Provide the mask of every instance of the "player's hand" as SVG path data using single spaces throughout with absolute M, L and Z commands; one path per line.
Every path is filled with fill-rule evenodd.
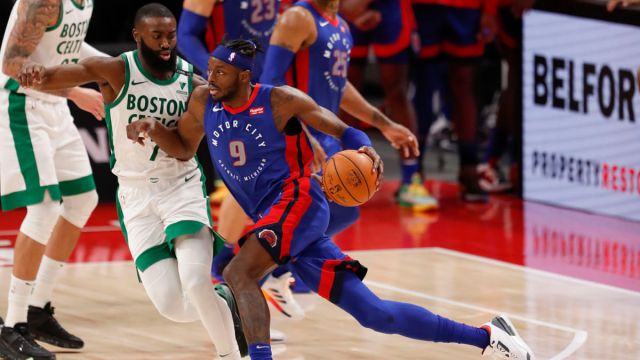
M 68 99 L 74 102 L 79 108 L 92 114 L 97 120 L 101 120 L 105 118 L 104 101 L 101 93 L 95 90 L 81 87 L 70 88 Z
M 373 161 L 373 167 L 372 172 L 377 173 L 378 175 L 376 183 L 376 191 L 379 190 L 381 183 L 383 179 L 384 168 L 383 161 L 375 150 L 371 147 L 367 146 L 364 146 L 357 150 L 358 152 L 363 153 L 370 157 Z
M 477 34 L 477 39 L 485 44 L 493 41 L 497 32 L 497 25 L 496 21 L 495 16 L 485 13 L 481 15 L 479 31 Z
M 365 32 L 369 31 L 373 29 L 380 24 L 381 20 L 382 20 L 382 16 L 380 12 L 376 10 L 368 10 L 363 13 L 355 18 L 353 21 L 354 26 L 361 31 Z
M 157 123 L 155 119 L 149 118 L 144 118 L 133 122 L 127 125 L 126 130 L 127 134 L 127 138 L 138 144 L 143 145 L 146 138 L 150 138 L 149 134 L 155 127 Z
M 33 88 L 37 89 L 42 82 L 44 78 L 45 72 L 45 67 L 41 64 L 29 61 L 28 61 L 23 64 L 20 72 L 17 77 L 18 81 L 22 87 L 27 88 Z
M 621 3 L 623 7 L 626 7 L 630 5 L 639 4 L 640 0 L 609 0 L 608 4 L 607 5 L 607 9 L 610 13 L 611 12 L 617 7 L 617 5 Z
M 323 148 L 321 144 L 318 142 L 316 138 L 309 134 L 309 140 L 314 154 L 314 158 L 311 164 L 311 169 L 312 173 L 319 173 L 322 169 L 327 157 L 326 153 Z
M 394 123 L 381 131 L 381 132 L 394 148 L 400 150 L 405 158 L 416 157 L 420 155 L 417 139 L 409 129 L 397 123 Z

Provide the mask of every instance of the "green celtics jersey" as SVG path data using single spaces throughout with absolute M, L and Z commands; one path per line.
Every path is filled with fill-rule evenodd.
M 168 127 L 176 127 L 180 116 L 186 111 L 187 101 L 192 89 L 192 78 L 193 74 L 192 65 L 178 57 L 177 64 L 177 69 L 172 78 L 165 80 L 158 80 L 144 69 L 137 50 L 120 55 L 125 62 L 126 71 L 125 82 L 116 100 L 106 106 L 106 120 L 109 132 L 111 151 L 111 164 L 112 172 L 121 180 L 145 180 L 153 183 L 162 179 L 178 177 L 191 172 L 198 166 L 195 160 L 183 161 L 170 157 L 149 139 L 145 140 L 144 146 L 134 143 L 126 137 L 126 126 L 132 122 L 145 117 L 151 117 Z
M 35 50 L 30 56 L 30 60 L 41 64 L 47 67 L 70 63 L 77 63 L 80 58 L 80 51 L 87 32 L 93 9 L 93 0 L 86 0 L 81 4 L 81 0 L 61 0 L 61 4 L 57 22 L 47 29 Z M 27 89 L 18 89 L 18 84 L 0 72 L 0 86 L 9 89 L 23 93 L 46 101 L 57 102 L 66 100 L 62 98 Z M 14 27 L 18 17 L 18 10 L 20 2 L 26 0 L 17 0 L 14 6 L 5 30 L 4 38 L 0 52 L 0 62 L 3 59 L 9 37 Z

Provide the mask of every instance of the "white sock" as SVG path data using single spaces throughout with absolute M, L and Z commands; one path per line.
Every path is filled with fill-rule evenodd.
M 49 258 L 45 255 L 42 259 L 37 276 L 35 289 L 29 301 L 30 305 L 42 308 L 46 305 L 47 302 L 51 301 L 53 290 L 59 276 L 60 272 L 63 268 L 65 264 L 64 262 L 60 262 Z
M 35 283 L 34 281 L 24 281 L 12 275 L 11 280 L 8 298 L 8 304 L 7 315 L 5 321 L 5 326 L 12 327 L 17 323 L 25 323 L 27 320 L 27 315 L 29 299 L 34 287 Z

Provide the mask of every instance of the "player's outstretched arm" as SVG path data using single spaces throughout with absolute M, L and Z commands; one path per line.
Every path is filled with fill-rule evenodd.
M 333 113 L 327 109 L 320 106 L 310 97 L 301 91 L 295 88 L 287 86 L 283 86 L 273 88 L 271 96 L 272 111 L 277 128 L 282 131 L 291 118 L 297 118 L 307 125 L 312 127 L 322 132 L 340 139 L 346 149 L 352 149 L 361 151 L 371 157 L 374 162 L 374 171 L 378 171 L 381 177 L 383 170 L 383 164 L 378 154 L 372 147 L 370 140 L 364 132 L 348 126 L 343 122 Z
M 377 128 L 391 144 L 395 148 L 401 150 L 406 157 L 419 155 L 419 149 L 417 139 L 409 129 L 393 121 L 386 116 L 378 109 L 373 106 L 368 102 L 364 98 L 350 82 L 347 82 L 341 103 L 340 108 L 356 118 Z
M 119 57 L 90 57 L 76 64 L 68 64 L 50 67 L 45 67 L 40 64 L 32 62 L 25 63 L 22 68 L 17 77 L 20 85 L 26 88 L 33 88 L 37 90 L 50 90 L 70 88 L 89 83 L 95 82 L 101 85 L 108 83 L 115 89 L 120 89 L 124 83 L 125 65 L 123 59 Z
M 208 87 L 205 85 L 195 88 L 189 100 L 187 110 L 181 117 L 176 128 L 171 129 L 165 126 L 153 118 L 144 118 L 127 125 L 127 138 L 142 145 L 146 138 L 150 138 L 165 152 L 170 156 L 184 161 L 192 159 L 204 135 L 204 112 L 208 95 Z

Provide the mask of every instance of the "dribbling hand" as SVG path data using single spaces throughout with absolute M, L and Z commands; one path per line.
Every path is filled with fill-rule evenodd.
M 357 150 L 359 153 L 363 153 L 369 157 L 373 160 L 373 167 L 372 172 L 379 174 L 376 181 L 376 191 L 380 189 L 380 186 L 383 179 L 384 168 L 383 161 L 375 150 L 371 147 L 367 146 L 364 146 Z

